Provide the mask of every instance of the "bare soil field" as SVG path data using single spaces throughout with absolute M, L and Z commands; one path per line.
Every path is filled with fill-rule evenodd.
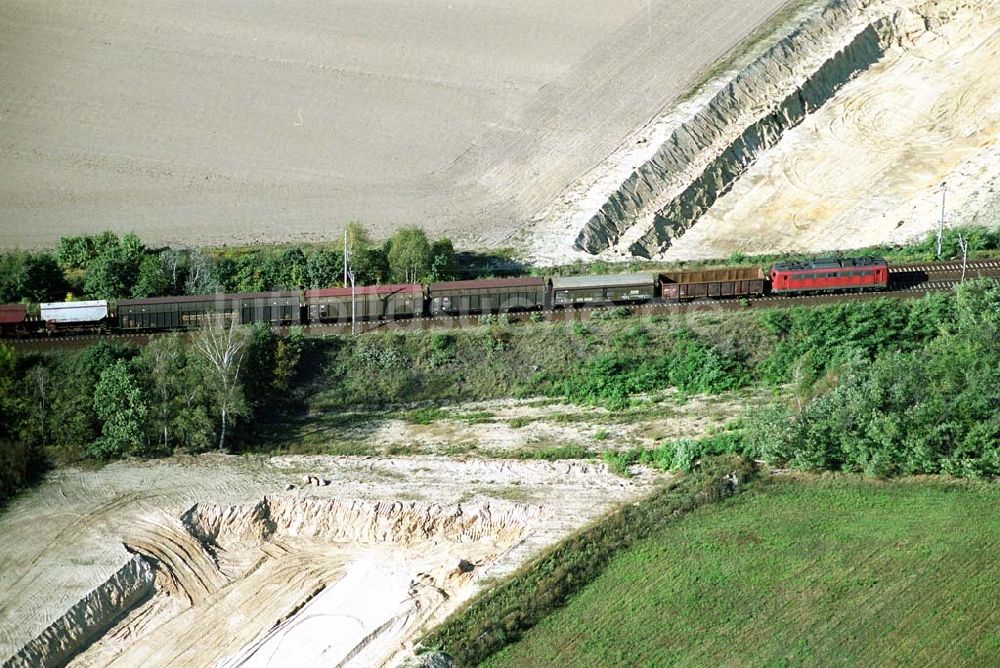
M 42 485 L 16 499 L 0 518 L 0 658 L 16 656 L 10 665 L 31 665 L 75 656 L 72 665 L 315 665 L 381 665 L 406 650 L 411 638 L 473 594 L 487 580 L 508 573 L 543 548 L 616 505 L 643 495 L 655 478 L 646 472 L 624 480 L 600 465 L 572 462 L 461 461 L 427 457 L 400 459 L 312 457 L 253 458 L 211 455 L 143 463 L 117 463 L 95 471 L 68 469 L 52 473 Z M 303 485 L 306 473 L 328 482 L 326 486 Z
M 569 183 L 606 157 L 638 126 L 646 122 L 688 86 L 692 79 L 785 5 L 788 0 L 625 0 L 477 2 L 462 0 L 294 2 L 143 3 L 136 0 L 57 3 L 11 0 L 0 4 L 0 173 L 0 246 L 49 247 L 63 234 L 130 229 L 154 243 L 211 244 L 332 239 L 348 220 L 361 220 L 381 236 L 404 224 L 419 224 L 469 245 L 500 244 Z

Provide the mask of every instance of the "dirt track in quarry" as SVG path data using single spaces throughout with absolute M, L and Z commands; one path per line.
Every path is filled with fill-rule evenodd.
M 390 459 L 314 457 L 245 458 L 212 455 L 143 463 L 116 463 L 97 471 L 59 470 L 0 514 L 0 655 L 21 666 L 72 658 L 72 665 L 286 665 L 318 659 L 357 666 L 380 665 L 407 649 L 413 637 L 477 591 L 484 579 L 504 575 L 551 543 L 600 514 L 647 491 L 653 479 L 643 475 L 627 480 L 610 473 L 603 465 L 578 462 L 459 461 L 433 457 Z M 325 486 L 302 485 L 306 473 L 330 482 Z

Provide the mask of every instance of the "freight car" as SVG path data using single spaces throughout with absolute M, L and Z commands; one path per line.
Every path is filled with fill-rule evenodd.
M 651 301 L 656 297 L 657 279 L 653 273 L 635 273 L 621 275 L 562 277 L 552 278 L 550 282 L 553 308 L 562 308 L 598 304 L 633 304 Z
M 666 301 L 685 301 L 704 298 L 725 298 L 755 296 L 763 295 L 767 279 L 760 268 L 725 268 L 660 274 L 661 298 Z
M 352 309 L 358 320 L 374 320 L 398 318 L 408 318 L 424 315 L 424 290 L 421 284 L 403 284 L 395 285 L 357 286 L 352 292 L 352 288 L 332 288 L 307 290 L 304 295 L 304 303 L 309 324 L 320 324 L 350 322 L 352 318 Z
M 270 292 L 180 296 L 122 300 L 117 303 L 116 320 L 118 329 L 127 331 L 142 330 L 163 330 L 195 327 L 211 317 L 236 317 L 241 324 L 267 323 L 273 326 L 297 325 L 302 323 L 301 300 L 299 292 Z
M 94 331 L 102 332 L 110 328 L 109 315 L 109 305 L 107 300 L 92 300 L 88 301 L 53 302 L 40 304 L 40 314 L 47 333 L 88 333 Z
M 22 304 L 5 304 L 0 306 L 0 335 L 9 336 L 25 332 L 28 315 L 27 305 Z
M 431 316 L 448 315 L 489 314 L 545 309 L 548 290 L 546 280 L 539 277 L 527 277 L 525 278 L 491 279 L 432 283 L 428 288 L 429 312 Z
M 883 290 L 888 289 L 889 275 L 889 268 L 886 260 L 880 257 L 865 257 L 863 258 L 825 258 L 802 263 L 777 263 L 772 267 L 770 275 L 771 292 L 776 294 L 795 293 L 810 293 L 844 291 Z

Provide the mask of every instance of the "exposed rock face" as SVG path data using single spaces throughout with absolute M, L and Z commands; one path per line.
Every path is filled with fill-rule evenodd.
M 224 507 L 196 505 L 183 515 L 182 521 L 191 533 L 205 543 L 210 545 L 259 542 L 275 536 L 303 538 L 329 542 L 390 543 L 408 544 L 428 540 L 467 542 L 490 538 L 505 542 L 515 542 L 539 516 L 539 507 L 519 504 L 481 504 L 446 506 L 422 502 L 378 501 L 330 499 L 265 498 L 253 505 Z
M 4 668 L 15 667 L 59 666 L 64 664 L 82 647 L 91 642 L 129 610 L 153 593 L 154 573 L 149 561 L 137 555 L 104 583 L 78 602 L 33 640 L 26 645 L 4 664 Z
M 614 248 L 646 259 L 665 250 L 700 218 L 766 150 L 775 145 L 783 135 L 832 98 L 843 85 L 881 60 L 892 46 L 905 46 L 922 33 L 949 21 L 961 9 L 986 8 L 985 0 L 943 0 L 921 3 L 902 0 L 829 0 L 822 10 L 814 13 L 728 82 L 709 84 L 715 91 L 658 122 L 667 128 L 658 135 L 664 138 L 650 158 L 638 166 L 614 191 L 606 194 L 603 205 L 584 223 L 575 241 L 576 249 L 594 254 Z M 585 197 L 589 201 L 601 201 L 591 192 Z
M 581 230 L 576 243 L 578 249 L 597 254 L 617 243 L 629 227 L 655 216 L 655 227 L 630 249 L 642 257 L 656 251 L 670 234 L 685 230 L 710 203 L 749 165 L 760 151 L 778 141 L 784 128 L 801 120 L 814 104 L 822 104 L 849 76 L 878 59 L 880 50 L 871 46 L 872 34 L 867 34 L 856 49 L 862 56 L 854 68 L 848 58 L 827 55 L 854 51 L 844 47 L 844 33 L 852 33 L 851 24 L 858 21 L 860 11 L 869 5 L 871 0 L 830 0 L 823 11 L 817 12 L 724 85 L 707 102 L 678 122 L 650 160 L 637 168 Z M 823 72 L 816 84 L 808 85 L 811 75 Z
M 439 652 L 430 652 L 418 655 L 408 658 L 401 666 L 401 668 L 452 668 L 454 665 L 454 661 L 449 655 Z

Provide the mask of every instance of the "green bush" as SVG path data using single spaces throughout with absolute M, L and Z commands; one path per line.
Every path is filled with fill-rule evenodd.
M 843 469 L 880 477 L 924 473 L 942 473 L 986 479 L 1000 475 L 1000 415 L 996 409 L 1000 404 L 1000 286 L 994 281 L 973 281 L 959 287 L 952 308 L 944 308 L 935 300 L 926 300 L 910 312 L 930 318 L 936 313 L 943 313 L 939 321 L 921 328 L 926 333 L 937 327 L 939 334 L 916 348 L 912 342 L 873 349 L 871 360 L 862 355 L 844 366 L 839 384 L 811 400 L 796 413 L 774 407 L 747 424 L 747 438 L 760 446 L 761 455 L 771 463 L 809 470 Z
M 603 459 L 616 473 L 623 475 L 627 474 L 629 467 L 636 464 L 653 467 L 661 470 L 689 472 L 696 469 L 703 460 L 716 456 L 734 454 L 749 459 L 754 459 L 758 455 L 754 448 L 746 439 L 742 430 L 731 430 L 695 439 L 680 439 L 664 443 L 654 448 L 636 448 L 621 452 L 604 452 Z
M 555 461 L 558 460 L 582 460 L 594 458 L 595 453 L 587 447 L 580 445 L 565 445 L 545 448 L 524 448 L 515 451 L 509 454 L 510 459 Z
M 597 310 L 591 313 L 591 319 L 600 321 L 619 320 L 627 318 L 631 316 L 631 311 L 628 307 L 618 306 L 603 310 Z
M 651 355 L 639 350 L 649 342 L 644 333 L 637 329 L 619 339 L 617 350 L 603 353 L 586 362 L 580 370 L 565 380 L 561 392 L 572 402 L 603 405 L 617 409 L 625 408 L 633 396 L 672 387 L 685 392 L 715 394 L 741 387 L 749 381 L 750 376 L 740 363 L 706 346 L 687 332 L 674 335 L 671 348 L 668 353 Z
M 410 411 L 404 414 L 404 419 L 414 424 L 424 425 L 428 425 L 447 417 L 447 412 L 438 407 L 427 407 Z

